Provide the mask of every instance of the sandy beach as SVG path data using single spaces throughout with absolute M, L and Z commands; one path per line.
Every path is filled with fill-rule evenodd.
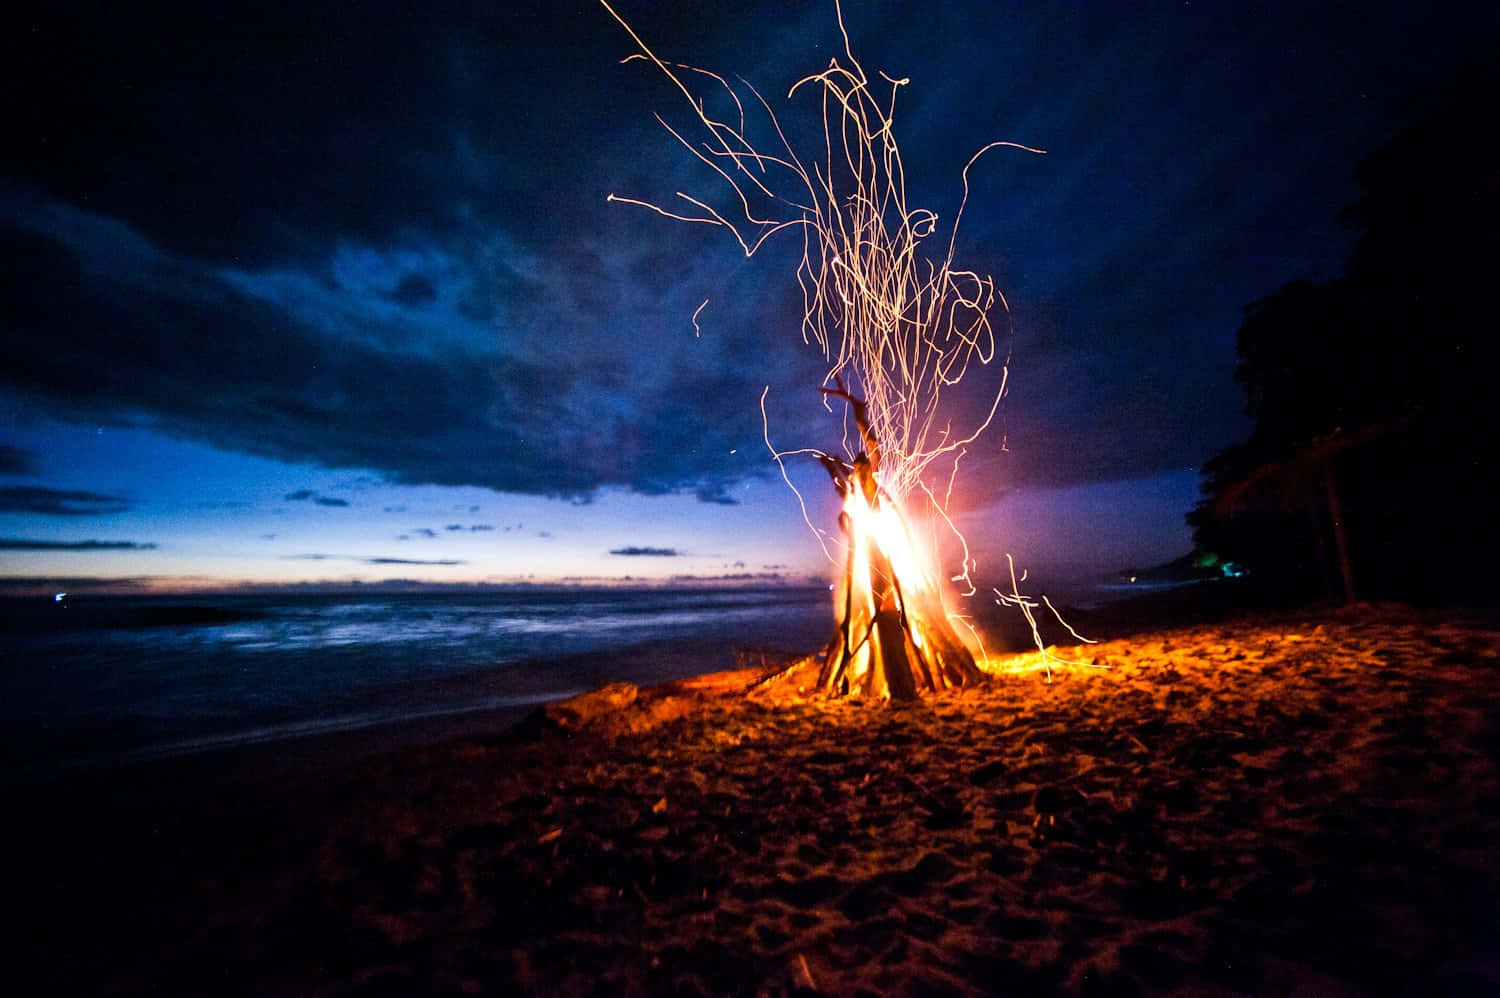
M 536 715 L 518 727 L 334 762 L 307 747 L 194 757 L 13 792 L 7 856 L 22 921 L 16 983 L 22 993 L 341 995 L 404 994 L 1500 994 L 1500 641 L 1495 616 L 1365 605 L 1343 610 L 1269 614 L 1141 633 L 1055 653 L 1084 665 L 1055 665 L 1049 683 L 1036 652 L 999 658 L 991 686 L 901 706 L 800 697 L 792 681 L 747 690 L 756 670 L 642 690 L 622 685 Z

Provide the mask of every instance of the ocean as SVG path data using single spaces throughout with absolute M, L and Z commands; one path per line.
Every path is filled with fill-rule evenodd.
M 819 648 L 833 627 L 828 589 L 527 589 L 409 594 L 180 596 L 89 596 L 0 600 L 4 655 L 0 673 L 0 743 L 8 779 L 28 781 L 67 771 L 423 719 L 457 718 L 485 711 L 522 709 L 615 681 L 654 682 L 735 667 L 738 653 L 800 654 Z

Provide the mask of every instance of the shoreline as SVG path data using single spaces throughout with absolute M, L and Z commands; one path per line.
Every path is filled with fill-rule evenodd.
M 272 754 L 314 756 L 326 749 L 342 759 L 360 758 L 380 749 L 388 739 L 408 748 L 518 723 L 536 706 L 582 693 L 614 680 L 647 686 L 697 674 L 690 659 L 703 658 L 681 642 L 648 640 L 611 650 L 523 660 L 436 677 L 384 693 L 356 711 L 339 716 L 267 717 L 224 730 L 185 731 L 138 744 L 81 744 L 60 755 L 29 755 L 19 743 L 18 764 L 0 776 L 0 789 L 35 787 L 96 772 L 102 774 L 199 755 L 218 756 L 249 754 L 261 749 Z M 1065 620 L 1079 623 L 1086 636 L 1113 636 L 1170 621 L 1207 620 L 1242 607 L 1245 593 L 1235 586 L 1198 583 L 1165 592 L 1152 591 L 1082 609 L 1064 607 Z M 989 636 L 989 654 L 1002 656 L 1030 650 L 1033 640 L 1018 612 L 980 605 L 978 621 Z M 184 617 L 179 597 L 166 598 L 166 606 L 147 605 L 146 618 L 175 622 L 243 615 L 248 611 L 201 605 L 201 593 L 192 599 L 193 611 Z M 1073 640 L 1048 613 L 1037 612 L 1045 643 Z M 798 657 L 786 649 L 766 650 L 749 647 L 735 649 L 733 658 L 759 654 L 790 659 Z M 405 699 L 427 704 L 413 710 L 396 706 Z M 141 602 L 135 594 L 115 601 Z
M 117 748 L 105 743 L 51 756 L 18 754 L 19 763 L 0 775 L 0 791 L 43 786 L 56 781 L 157 765 L 198 756 L 221 758 L 258 753 L 317 756 L 324 753 L 343 761 L 379 753 L 388 742 L 410 748 L 474 734 L 490 733 L 512 726 L 542 705 L 575 696 L 616 680 L 648 685 L 669 683 L 702 673 L 703 652 L 685 641 L 653 639 L 611 649 L 515 661 L 433 677 L 383 691 L 365 701 L 364 710 L 335 717 L 266 718 L 225 730 L 205 730 Z M 795 657 L 780 649 L 724 648 L 719 668 L 727 668 L 743 657 Z M 402 706 L 413 700 L 418 707 Z

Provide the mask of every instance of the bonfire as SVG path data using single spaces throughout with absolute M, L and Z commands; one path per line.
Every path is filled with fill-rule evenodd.
M 790 230 L 800 231 L 805 249 L 795 272 L 804 300 L 802 335 L 829 363 L 821 391 L 827 406 L 841 405 L 853 419 L 858 441 L 846 441 L 843 455 L 812 448 L 780 450 L 765 440 L 789 487 L 786 460 L 812 456 L 827 470 L 842 500 L 837 534 L 808 523 L 838 568 L 835 596 L 836 632 L 819 659 L 818 687 L 831 694 L 904 699 L 984 681 L 976 662 L 978 635 L 949 605 L 949 589 L 973 596 L 973 560 L 948 511 L 960 458 L 993 420 L 1005 392 L 1008 366 L 998 350 L 990 313 L 1008 317 L 1008 305 L 990 276 L 954 267 L 955 238 L 969 195 L 968 170 L 988 151 L 1003 146 L 1040 152 L 1011 142 L 989 142 L 962 169 L 963 198 L 938 252 L 928 247 L 940 224 L 935 212 L 908 204 L 904 168 L 892 123 L 898 91 L 909 81 L 882 75 L 873 81 L 853 54 L 837 0 L 834 5 L 845 51 L 824 69 L 793 84 L 788 101 L 809 90 L 821 97 L 822 146 L 805 159 L 794 150 L 768 102 L 748 83 L 738 89 L 717 73 L 660 59 L 609 5 L 600 1 L 639 47 L 626 61 L 645 60 L 666 76 L 687 99 L 702 137 L 695 141 L 657 115 L 664 128 L 727 185 L 733 211 L 679 191 L 680 210 L 612 193 L 608 199 L 647 208 L 677 221 L 725 227 L 749 258 L 771 237 Z M 989 369 L 991 401 L 972 425 L 954 427 L 942 397 L 974 369 Z M 747 134 L 746 105 L 759 108 L 778 144 L 773 152 L 762 153 Z M 949 548 L 962 552 L 948 573 L 937 568 L 938 543 L 918 544 L 911 525 L 915 518 L 929 536 L 943 530 Z M 718 120 L 708 100 L 684 84 L 684 78 L 705 81 L 734 120 Z
M 846 556 L 836 593 L 837 631 L 824 651 L 817 686 L 827 692 L 904 699 L 914 698 L 919 692 L 973 686 L 986 678 L 950 623 L 940 592 L 918 558 L 916 546 L 893 498 L 880 487 L 880 445 L 870 425 L 866 403 L 847 392 L 840 379 L 823 393 L 843 399 L 852 410 L 864 447 L 850 463 L 826 454 L 820 457 L 843 501 L 839 519 Z

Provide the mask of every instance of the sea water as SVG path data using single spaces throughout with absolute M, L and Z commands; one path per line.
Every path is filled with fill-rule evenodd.
M 320 594 L 181 597 L 77 597 L 0 601 L 4 664 L 0 666 L 0 746 L 10 778 L 398 722 L 539 704 L 614 681 L 657 682 L 736 666 L 739 653 L 789 655 L 813 651 L 827 638 L 833 617 L 827 588 L 749 590 L 524 589 L 408 594 Z

